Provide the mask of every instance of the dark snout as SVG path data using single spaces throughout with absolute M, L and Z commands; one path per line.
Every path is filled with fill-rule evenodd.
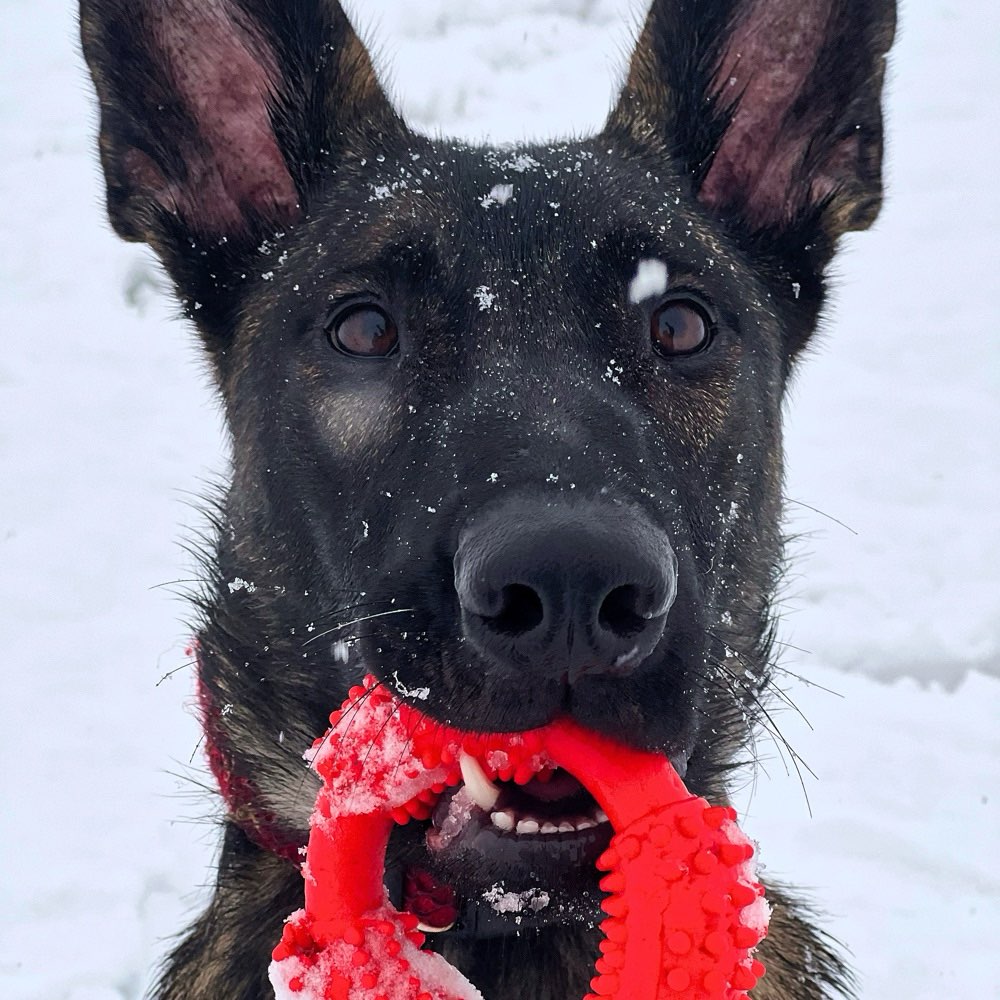
M 461 607 L 463 634 L 479 653 L 505 671 L 574 683 L 587 674 L 629 675 L 647 658 L 661 638 L 677 589 L 677 561 L 667 536 L 638 510 L 603 502 L 539 504 L 517 501 L 493 510 L 462 533 L 454 562 L 455 585 Z

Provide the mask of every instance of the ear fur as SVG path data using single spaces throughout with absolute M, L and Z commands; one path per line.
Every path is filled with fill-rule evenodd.
M 371 60 L 336 0 L 81 0 L 82 47 L 97 87 L 101 112 L 101 155 L 107 182 L 109 215 L 117 232 L 126 239 L 150 242 L 163 256 L 180 233 L 196 239 L 255 240 L 263 228 L 278 229 L 295 222 L 305 210 L 315 177 L 332 168 L 347 131 L 402 129 L 402 125 L 379 86 Z
M 705 207 L 750 232 L 790 230 L 813 217 L 831 244 L 844 232 L 869 227 L 880 210 L 883 135 L 881 96 L 886 54 L 894 37 L 895 0 L 654 0 L 634 55 L 618 105 L 609 118 L 607 129 L 662 147 L 677 160 Z

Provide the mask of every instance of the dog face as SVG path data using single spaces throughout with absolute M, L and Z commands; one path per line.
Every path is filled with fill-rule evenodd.
M 102 148 L 112 221 L 124 237 L 148 241 L 161 256 L 210 353 L 233 439 L 233 482 L 219 506 L 219 538 L 201 634 L 203 683 L 216 703 L 233 706 L 219 721 L 233 771 L 258 785 L 263 799 L 287 829 L 304 830 L 312 797 L 298 758 L 350 685 L 367 671 L 441 721 L 479 731 L 528 729 L 566 712 L 590 728 L 668 754 L 694 791 L 718 799 L 766 699 L 770 602 L 780 561 L 781 405 L 791 366 L 814 328 L 823 297 L 823 272 L 841 233 L 871 224 L 880 200 L 882 62 L 892 34 L 893 5 L 858 0 L 655 2 L 618 103 L 601 134 L 585 141 L 495 150 L 432 140 L 410 133 L 383 96 L 363 48 L 335 2 L 84 2 L 83 39 L 102 103 Z M 473 900 L 497 884 L 517 893 L 542 885 L 555 902 L 536 919 L 590 918 L 592 860 L 610 835 L 594 804 L 570 775 L 503 789 L 494 807 L 463 821 L 448 847 L 429 852 L 420 829 L 403 830 L 395 849 L 402 863 L 427 868 Z M 451 819 L 446 801 L 433 821 L 439 828 Z
M 587 726 L 665 751 L 701 785 L 700 768 L 721 757 L 703 720 L 720 719 L 757 695 L 763 622 L 777 550 L 779 411 L 786 354 L 768 290 L 749 266 L 729 267 L 737 248 L 707 227 L 674 181 L 648 174 L 648 163 L 608 151 L 608 140 L 506 153 L 463 149 L 460 169 L 449 167 L 454 150 L 412 137 L 396 154 L 372 155 L 305 226 L 291 232 L 269 256 L 284 258 L 245 309 L 253 329 L 238 331 L 224 380 L 229 408 L 242 429 L 235 462 L 254 532 L 284 539 L 256 554 L 283 565 L 277 573 L 241 562 L 234 576 L 315 593 L 318 600 L 281 617 L 297 627 L 301 649 L 356 674 L 369 670 L 442 721 L 479 731 L 525 729 L 568 711 Z M 593 826 L 597 806 L 575 782 L 523 789 L 505 785 L 497 823 L 480 816 L 455 843 L 421 863 L 474 898 L 499 882 L 514 891 L 575 884 L 563 869 L 606 847 L 607 825 Z M 335 704 L 345 681 L 320 669 L 310 672 L 309 707 Z M 509 841 L 524 820 L 574 829 Z M 724 674 L 728 633 L 740 659 L 740 670 Z M 273 295 L 272 287 L 299 288 L 295 296 Z M 286 473 L 272 478 L 277 455 Z

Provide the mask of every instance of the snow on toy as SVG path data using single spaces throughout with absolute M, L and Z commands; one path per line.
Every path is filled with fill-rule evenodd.
M 383 884 L 385 850 L 394 824 L 427 819 L 446 788 L 460 784 L 473 759 L 490 778 L 508 776 L 522 784 L 538 774 L 560 767 L 580 780 L 608 816 L 615 836 L 596 864 L 605 872 L 601 952 L 586 1000 L 743 1000 L 765 971 L 752 952 L 766 932 L 768 908 L 752 868 L 753 846 L 735 825 L 735 811 L 691 795 L 665 757 L 624 747 L 565 718 L 521 734 L 469 734 L 441 726 L 386 691 L 370 676 L 331 717 L 331 729 L 315 744 L 311 763 L 323 781 L 313 815 L 305 865 L 305 908 L 289 916 L 269 970 L 278 1000 L 483 1000 L 478 990 L 440 956 L 425 950 L 417 916 L 392 907 Z

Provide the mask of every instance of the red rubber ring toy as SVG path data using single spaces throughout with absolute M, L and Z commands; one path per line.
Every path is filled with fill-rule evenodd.
M 476 758 L 487 772 L 525 781 L 541 770 L 558 766 L 575 775 L 607 814 L 616 833 L 597 866 L 605 871 L 601 952 L 586 1000 L 745 1000 L 765 969 L 752 953 L 766 932 L 769 910 L 752 868 L 753 846 L 735 824 L 735 811 L 691 795 L 664 756 L 623 746 L 563 718 L 538 729 L 516 734 L 471 734 L 444 727 L 392 696 L 370 675 L 331 717 L 331 730 L 313 746 L 312 765 L 323 780 L 314 810 L 305 864 L 305 907 L 288 917 L 269 972 L 278 1000 L 483 1000 L 478 990 L 440 956 L 424 949 L 417 917 L 392 907 L 383 884 L 385 852 L 394 823 L 428 818 L 444 789 L 461 781 L 460 758 L 463 753 Z

